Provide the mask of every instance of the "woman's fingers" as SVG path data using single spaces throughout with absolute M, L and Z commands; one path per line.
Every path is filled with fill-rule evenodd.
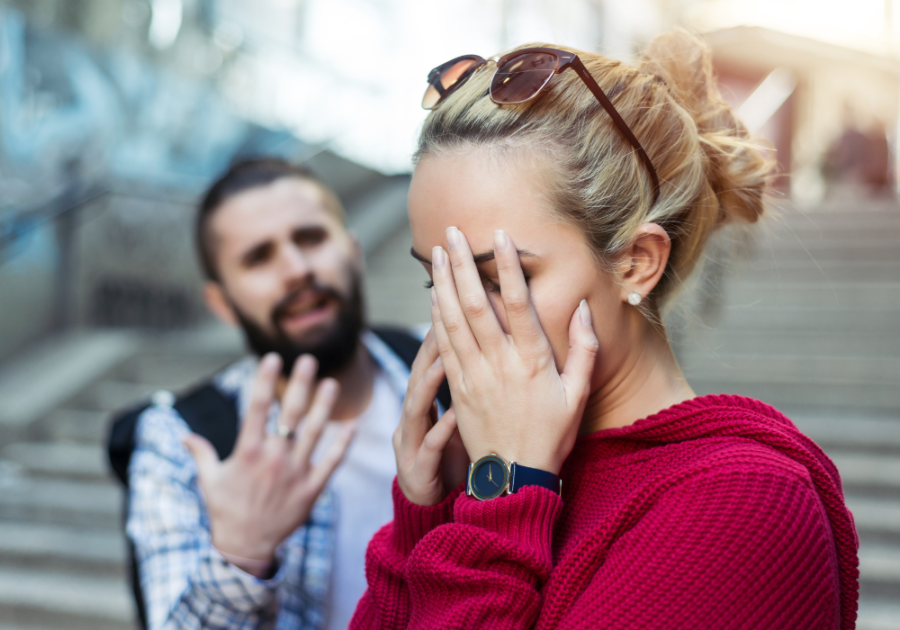
M 424 374 L 439 356 L 433 330 L 430 329 L 425 337 L 413 362 L 410 368 L 410 375 L 407 392 L 413 391 Z
M 277 422 L 291 431 L 295 431 L 309 404 L 314 380 L 318 366 L 316 359 L 310 355 L 302 355 L 294 364 L 289 381 L 282 399 L 282 411 Z
M 408 392 L 405 399 L 400 429 L 400 449 L 404 454 L 418 449 L 431 427 L 431 410 L 439 388 L 445 377 L 443 365 L 439 356 L 425 372 L 414 390 Z
M 457 426 L 455 413 L 451 410 L 445 413 L 441 418 L 425 435 L 418 453 L 417 463 L 424 474 L 429 477 L 436 475 L 440 467 L 444 450 L 456 431 Z
M 431 294 L 431 300 L 432 330 L 434 334 L 436 346 L 440 355 L 445 372 L 449 380 L 453 381 L 460 372 L 460 363 L 443 322 L 442 313 L 438 304 L 436 289 L 432 287 Z
M 593 328 L 592 316 L 587 300 L 582 300 L 570 322 L 569 331 L 569 350 L 561 377 L 566 391 L 567 404 L 574 410 L 579 410 L 586 400 L 590 392 L 591 379 L 599 350 L 599 343 Z
M 236 449 L 241 449 L 261 444 L 265 437 L 270 408 L 275 396 L 276 382 L 281 369 L 282 358 L 274 353 L 269 353 L 263 357 L 259 365 L 253 387 L 250 402 L 246 416 L 243 421 L 237 442 Z
M 459 304 L 473 335 L 483 353 L 489 354 L 497 348 L 506 338 L 486 294 L 479 271 L 475 263 L 471 249 L 463 233 L 454 226 L 446 229 L 446 236 L 449 247 L 449 258 Z
M 434 247 L 432 253 L 432 274 L 435 293 L 442 323 L 447 337 L 453 349 L 463 364 L 471 360 L 480 353 L 480 349 L 461 306 L 455 281 L 447 253 L 442 247 Z M 438 337 L 439 347 L 441 341 Z
M 296 437 L 292 455 L 295 462 L 302 466 L 307 466 L 313 451 L 318 442 L 339 393 L 340 387 L 336 380 L 332 378 L 326 378 L 321 381 L 316 391 L 315 397 L 303 421 L 303 425 L 300 434 Z
M 540 350 L 549 349 L 549 345 L 531 301 L 529 290 L 522 270 L 518 252 L 513 242 L 503 230 L 496 230 L 494 236 L 494 249 L 499 281 L 502 289 L 502 299 L 506 313 L 508 325 L 515 346 L 520 350 Z

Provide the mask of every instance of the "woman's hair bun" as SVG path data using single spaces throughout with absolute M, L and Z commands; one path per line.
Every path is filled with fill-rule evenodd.
M 664 82 L 676 102 L 684 108 L 695 122 L 706 161 L 706 176 L 719 204 L 719 223 L 734 221 L 753 223 L 763 214 L 765 207 L 764 198 L 774 166 L 773 152 L 764 140 L 751 138 L 746 128 L 720 94 L 713 71 L 711 51 L 706 43 L 682 28 L 676 28 L 657 37 L 645 50 L 639 67 L 641 71 L 656 76 Z

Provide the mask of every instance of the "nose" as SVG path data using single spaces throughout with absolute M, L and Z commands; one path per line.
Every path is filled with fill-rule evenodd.
M 295 285 L 301 282 L 308 280 L 312 273 L 312 268 L 309 260 L 305 252 L 299 247 L 290 242 L 282 251 L 282 267 L 286 284 L 291 285 Z

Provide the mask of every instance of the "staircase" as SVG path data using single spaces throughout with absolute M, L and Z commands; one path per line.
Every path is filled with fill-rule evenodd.
M 712 260 L 671 321 L 673 344 L 691 383 L 698 393 L 737 393 L 757 397 L 780 408 L 825 449 L 838 466 L 861 539 L 861 583 L 860 630 L 900 629 L 900 208 L 893 204 L 868 202 L 854 208 L 824 206 L 806 214 L 787 209 L 754 240 L 726 233 L 713 250 Z M 98 331 L 54 339 L 7 364 L 0 374 L 0 630 L 122 630 L 134 628 L 134 611 L 126 580 L 124 542 L 121 531 L 122 491 L 108 474 L 103 449 L 110 411 L 126 407 L 160 389 L 179 390 L 217 371 L 240 355 L 241 340 L 231 332 L 215 329 L 160 335 Z M 386 250 L 373 252 L 368 281 L 379 289 L 389 278 L 397 291 L 406 286 L 410 302 L 422 302 L 421 271 L 408 261 L 409 233 L 405 228 Z M 381 263 L 395 253 L 404 257 L 403 273 Z
M 135 615 L 126 577 L 126 556 L 122 531 L 123 491 L 108 473 L 104 446 L 110 413 L 145 399 L 159 389 L 179 390 L 215 372 L 240 354 L 240 341 L 220 330 L 207 333 L 158 336 L 96 332 L 51 341 L 50 345 L 16 362 L 17 371 L 37 374 L 33 380 L 6 374 L 6 387 L 0 386 L 0 407 L 18 409 L 19 415 L 0 415 L 0 630 L 134 630 Z M 50 398 L 50 412 L 26 408 L 42 398 Z M 66 380 L 66 392 L 54 391 L 60 380 Z M 81 351 L 72 353 L 66 349 L 73 345 Z M 91 352 L 102 357 L 91 362 Z M 67 379 L 54 378 L 54 371 Z
M 861 600 L 858 628 L 862 630 L 900 629 L 900 210 L 895 203 L 863 201 L 856 207 L 827 205 L 805 213 L 785 208 L 752 241 L 727 232 L 713 249 L 713 257 L 696 287 L 686 296 L 687 314 L 675 312 L 674 344 L 687 378 L 698 393 L 736 393 L 762 399 L 783 411 L 832 458 L 841 473 L 847 502 L 854 515 L 860 539 Z

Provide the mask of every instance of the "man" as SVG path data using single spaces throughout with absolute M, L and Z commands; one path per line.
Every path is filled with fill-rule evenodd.
M 140 414 L 134 432 L 134 450 L 128 467 L 129 497 L 127 533 L 134 546 L 149 629 L 345 628 L 365 587 L 364 556 L 369 538 L 392 517 L 391 484 L 396 471 L 391 437 L 399 419 L 409 374 L 407 366 L 378 336 L 365 329 L 360 281 L 363 260 L 359 243 L 346 231 L 341 203 L 309 171 L 281 161 L 268 159 L 237 164 L 209 189 L 199 209 L 196 240 L 206 278 L 205 301 L 219 319 L 240 326 L 256 357 L 243 360 L 214 377 L 216 391 L 232 400 L 242 421 L 233 453 L 221 462 L 211 442 L 191 432 L 176 406 L 160 401 Z

